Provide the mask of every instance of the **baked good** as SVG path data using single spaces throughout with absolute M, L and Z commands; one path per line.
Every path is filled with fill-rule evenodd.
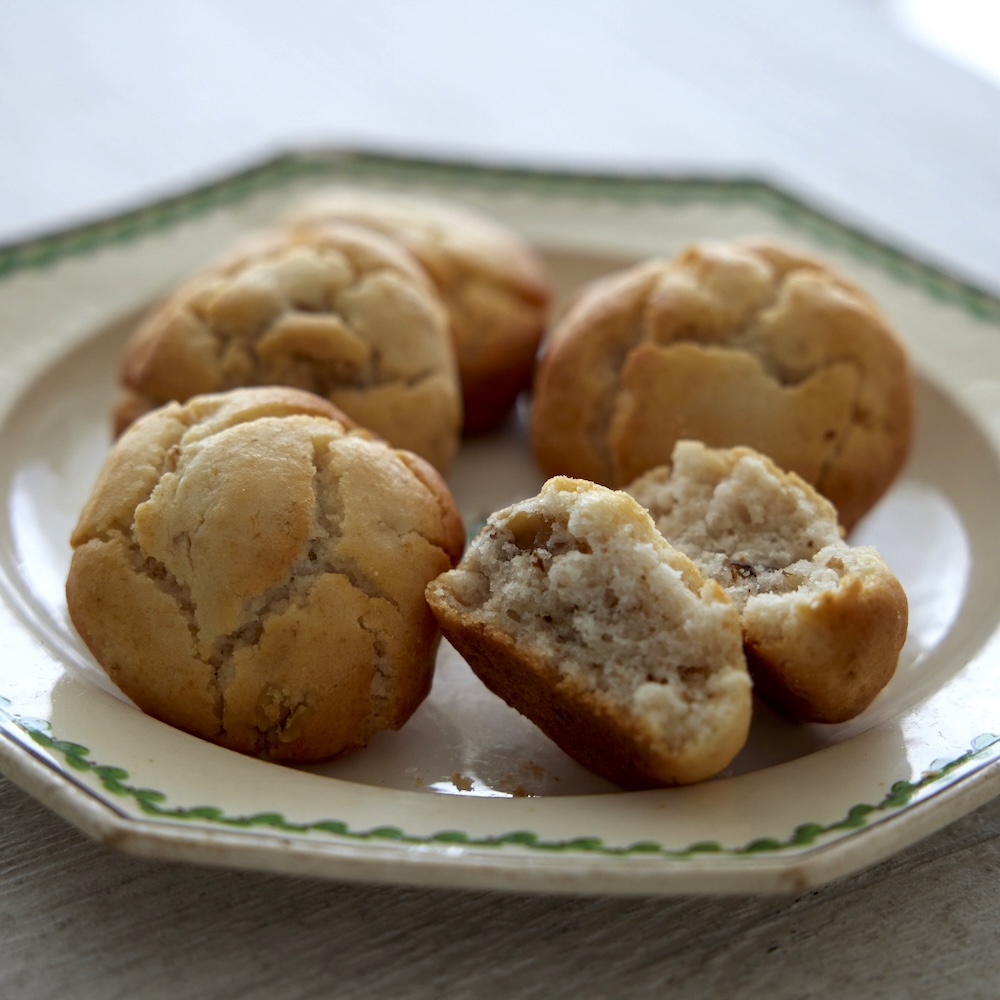
M 115 442 L 72 536 L 73 554 L 66 586 L 69 614 L 82 639 L 113 680 L 142 710 L 176 727 L 235 750 L 281 761 L 317 761 L 365 744 L 376 731 L 402 726 L 430 689 L 438 631 L 422 594 L 428 581 L 457 562 L 464 542 L 462 526 L 448 490 L 428 463 L 353 426 L 331 403 L 303 391 L 267 386 L 196 397 L 183 404 L 169 404 L 140 418 Z
M 729 243 L 709 242 L 690 247 L 668 261 L 649 261 L 602 279 L 584 289 L 553 333 L 540 358 L 534 393 L 532 431 L 535 454 L 546 475 L 566 474 L 620 488 L 649 468 L 668 463 L 676 440 L 698 439 L 713 447 L 745 445 L 769 455 L 781 468 L 794 471 L 834 503 L 847 530 L 882 496 L 904 463 L 912 434 L 912 381 L 903 347 L 868 296 L 829 267 L 786 246 L 763 240 L 740 240 Z
M 307 226 L 335 218 L 368 226 L 399 241 L 425 268 L 447 307 L 462 385 L 466 434 L 482 433 L 495 427 L 507 414 L 519 392 L 530 384 L 536 351 L 545 329 L 551 295 L 547 274 L 540 257 L 526 241 L 510 229 L 467 208 L 427 197 L 352 188 L 334 188 L 317 194 L 291 211 L 292 226 Z
M 746 741 L 751 711 L 751 686 L 744 658 L 736 608 L 714 581 L 705 581 L 692 562 L 665 542 L 648 515 L 631 497 L 585 481 L 557 477 L 546 482 L 539 495 L 491 515 L 455 570 L 444 573 L 427 587 L 428 600 L 444 634 L 487 686 L 532 721 L 579 763 L 625 787 L 637 788 L 694 782 L 719 773 Z
M 115 414 L 118 432 L 140 413 L 169 401 L 246 386 L 277 384 L 307 389 L 326 398 L 397 447 L 415 451 L 444 473 L 456 454 L 462 421 L 459 384 L 443 306 L 419 265 L 400 245 L 365 228 L 334 223 L 293 234 L 279 232 L 263 235 L 190 278 L 142 322 L 125 350 L 121 378 L 126 391 Z
M 627 489 L 650 512 L 663 536 L 692 559 L 703 574 L 719 583 L 739 608 L 746 653 L 756 690 L 800 720 L 830 723 L 846 721 L 863 711 L 893 676 L 907 632 L 908 606 L 904 590 L 874 547 L 850 547 L 843 539 L 834 507 L 799 477 L 779 469 L 773 461 L 749 448 L 709 449 L 700 442 L 678 442 L 670 465 L 646 473 Z

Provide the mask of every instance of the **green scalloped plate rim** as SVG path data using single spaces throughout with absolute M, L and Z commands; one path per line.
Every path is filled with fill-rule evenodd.
M 0 246 L 0 277 L 20 270 L 44 268 L 64 258 L 84 254 L 101 247 L 123 243 L 219 207 L 246 199 L 260 191 L 296 180 L 323 177 L 379 179 L 444 182 L 474 179 L 478 187 L 516 188 L 556 196 L 562 194 L 669 203 L 703 201 L 721 204 L 739 201 L 760 205 L 778 218 L 834 247 L 847 250 L 904 282 L 916 284 L 933 297 L 959 305 L 980 318 L 1000 321 L 1000 299 L 852 225 L 838 222 L 811 205 L 768 182 L 749 177 L 653 174 L 610 174 L 471 164 L 348 150 L 293 151 L 149 204 L 45 235 Z
M 312 179 L 468 182 L 487 188 L 529 190 L 549 196 L 584 196 L 666 204 L 750 202 L 830 247 L 845 250 L 904 283 L 917 286 L 933 298 L 957 306 L 979 319 L 1000 323 L 1000 298 L 832 217 L 766 181 L 744 177 L 609 174 L 461 163 L 351 150 L 319 149 L 289 152 L 215 180 L 137 208 L 22 241 L 0 245 L 0 283 L 23 271 L 44 270 L 64 259 L 129 242 L 289 182 Z M 564 840 L 546 840 L 525 829 L 479 839 L 456 829 L 419 837 L 393 825 L 358 830 L 335 818 L 293 823 L 277 812 L 230 816 L 212 805 L 173 805 L 162 791 L 130 785 L 127 769 L 91 759 L 89 748 L 52 733 L 49 720 L 20 718 L 0 691 L 0 729 L 41 765 L 68 779 L 101 806 L 128 820 L 133 817 L 92 786 L 73 779 L 72 772 L 93 777 L 107 795 L 130 800 L 151 820 L 189 821 L 232 830 L 258 827 L 279 834 L 310 834 L 357 841 L 391 841 L 403 844 L 503 848 L 506 844 L 536 851 L 611 856 L 642 855 L 681 861 L 701 855 L 747 858 L 821 846 L 826 835 L 848 836 L 906 809 L 949 786 L 953 780 L 1000 763 L 1000 733 L 982 733 L 951 758 L 934 760 L 916 781 L 895 781 L 880 801 L 857 804 L 835 823 L 799 823 L 785 838 L 759 838 L 738 846 L 705 841 L 670 849 L 652 840 L 616 845 L 585 835 Z
M 715 841 L 700 841 L 679 849 L 667 848 L 654 841 L 645 840 L 623 845 L 608 845 L 600 838 L 585 835 L 563 840 L 544 840 L 531 831 L 517 830 L 479 839 L 458 830 L 442 830 L 428 836 L 415 836 L 396 826 L 383 826 L 357 831 L 342 821 L 328 818 L 307 822 L 291 822 L 277 811 L 233 816 L 212 805 L 170 806 L 168 796 L 161 791 L 129 785 L 129 773 L 120 767 L 90 760 L 90 750 L 83 745 L 51 736 L 48 721 L 23 719 L 8 710 L 9 700 L 0 694 L 0 720 L 14 725 L 45 752 L 60 755 L 72 772 L 95 775 L 106 792 L 134 801 L 146 816 L 157 819 L 205 822 L 231 829 L 264 828 L 280 833 L 305 834 L 316 833 L 362 841 L 375 839 L 417 845 L 441 844 L 493 848 L 511 845 L 547 852 L 584 852 L 608 856 L 645 855 L 680 860 L 700 854 L 752 856 L 815 845 L 826 834 L 852 832 L 910 805 L 918 794 L 932 789 L 967 766 L 976 767 L 1000 759 L 1000 734 L 988 733 L 976 737 L 967 751 L 951 760 L 935 760 L 917 781 L 895 781 L 886 795 L 876 803 L 860 803 L 850 808 L 843 819 L 827 824 L 809 822 L 798 824 L 786 839 L 757 838 L 741 846 L 725 847 Z

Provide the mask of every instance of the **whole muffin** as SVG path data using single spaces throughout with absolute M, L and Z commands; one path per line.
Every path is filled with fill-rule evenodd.
M 847 530 L 885 493 L 907 457 L 912 425 L 912 386 L 905 352 L 870 297 L 825 265 L 789 248 L 762 239 L 691 246 L 670 261 L 646 262 L 584 288 L 544 349 L 536 379 L 532 425 L 535 455 L 546 473 L 581 477 L 620 487 L 650 468 L 668 463 L 677 440 L 699 440 L 713 447 L 748 446 L 770 456 L 781 468 L 793 471 L 833 502 Z
M 327 401 L 305 392 L 277 387 L 237 390 L 168 405 L 141 418 L 124 433 L 108 456 L 71 539 L 74 550 L 66 586 L 69 613 L 80 635 L 111 678 L 142 710 L 176 727 L 237 751 L 283 761 L 318 761 L 364 745 L 376 731 L 400 727 L 427 695 L 439 634 L 423 595 L 426 583 L 458 561 L 465 536 L 450 493 L 428 463 L 359 430 Z
M 240 387 L 277 384 L 301 388 L 323 396 L 395 446 L 415 451 L 444 473 L 457 452 L 462 420 L 460 390 L 444 309 L 421 267 L 400 245 L 369 230 L 345 224 L 330 224 L 295 233 L 275 233 L 260 237 L 226 259 L 195 274 L 146 317 L 125 349 L 121 377 L 125 392 L 115 412 L 115 430 L 119 432 L 139 414 L 167 402 Z
M 491 430 L 506 416 L 519 392 L 531 382 L 536 352 L 546 326 L 551 295 L 548 278 L 541 259 L 525 240 L 505 226 L 467 209 L 430 198 L 346 188 L 324 191 L 293 211 L 291 224 L 305 227 L 331 220 L 344 220 L 368 226 L 399 241 L 425 268 L 447 307 L 462 385 L 466 433 L 473 434 Z

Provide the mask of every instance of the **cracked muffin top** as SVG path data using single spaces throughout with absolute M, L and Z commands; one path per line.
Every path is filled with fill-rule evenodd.
M 164 403 L 240 387 L 277 384 L 301 388 L 322 396 L 394 445 L 417 453 L 445 473 L 457 450 L 462 421 L 460 385 L 444 307 L 421 267 L 402 246 L 372 231 L 354 225 L 333 223 L 294 233 L 277 232 L 259 238 L 231 256 L 200 271 L 170 295 L 141 322 L 125 350 L 121 372 L 124 391 L 113 416 L 117 434 L 140 414 Z
M 430 464 L 357 428 L 329 402 L 303 391 L 271 387 L 235 390 L 168 405 L 137 420 L 112 447 L 72 537 L 74 552 L 66 585 L 70 617 L 84 641 L 115 683 L 147 713 L 205 739 L 242 752 L 293 761 L 325 759 L 366 743 L 379 730 L 401 726 L 429 691 L 438 632 L 423 595 L 427 582 L 456 563 L 464 544 L 463 528 L 450 493 Z
M 466 433 L 482 433 L 498 425 L 509 412 L 517 396 L 531 381 L 537 348 L 546 327 L 551 296 L 548 276 L 541 258 L 523 238 L 509 228 L 464 207 L 430 198 L 352 188 L 335 188 L 317 194 L 292 210 L 291 225 L 306 227 L 331 220 L 348 221 L 370 227 L 398 241 L 418 260 L 439 292 L 446 307 L 461 378 Z
M 620 488 L 650 468 L 667 464 L 678 439 L 700 440 L 712 447 L 748 446 L 769 456 L 781 467 L 793 471 L 833 502 L 847 530 L 883 495 L 901 468 L 909 448 L 912 420 L 911 378 L 904 350 L 878 308 L 864 292 L 822 263 L 785 246 L 762 240 L 692 245 L 670 261 L 650 261 L 595 282 L 582 291 L 544 347 L 535 383 L 532 429 L 534 451 L 546 475 L 566 474 Z

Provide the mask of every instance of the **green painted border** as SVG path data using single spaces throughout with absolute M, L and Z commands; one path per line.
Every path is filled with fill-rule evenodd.
M 897 780 L 881 800 L 873 804 L 863 803 L 852 806 L 841 820 L 827 824 L 811 822 L 799 824 L 786 839 L 758 838 L 738 847 L 725 847 L 715 841 L 701 841 L 680 849 L 668 848 L 650 839 L 622 846 L 607 845 L 600 837 L 582 836 L 566 840 L 544 840 L 531 831 L 519 830 L 478 839 L 458 830 L 443 830 L 427 836 L 410 835 L 397 826 L 382 826 L 357 831 L 344 821 L 329 819 L 294 823 L 275 811 L 231 817 L 218 807 L 205 805 L 186 807 L 169 805 L 168 796 L 158 790 L 129 785 L 129 772 L 123 768 L 94 762 L 86 746 L 51 736 L 48 721 L 21 718 L 9 710 L 9 700 L 0 695 L 0 719 L 6 719 L 52 757 L 59 754 L 71 770 L 96 777 L 105 791 L 135 802 L 145 814 L 158 819 L 205 822 L 231 829 L 265 828 L 273 832 L 303 834 L 318 833 L 362 842 L 387 841 L 410 845 L 461 845 L 471 847 L 500 848 L 507 844 L 548 853 L 577 852 L 607 856 L 643 855 L 680 861 L 704 854 L 740 858 L 814 846 L 823 836 L 838 832 L 848 833 L 866 827 L 873 820 L 907 808 L 917 794 L 936 785 L 967 764 L 1000 760 L 1000 734 L 988 733 L 975 737 L 969 750 L 954 759 L 936 760 L 918 781 Z M 93 791 L 97 800 L 111 804 Z
M 373 180 L 404 185 L 426 183 L 441 187 L 471 185 L 476 188 L 525 193 L 549 198 L 606 199 L 622 202 L 752 204 L 829 247 L 844 250 L 902 282 L 919 287 L 934 299 L 957 305 L 978 318 L 1000 323 L 1000 299 L 853 226 L 841 223 L 802 200 L 766 182 L 750 178 L 653 175 L 618 175 L 477 165 L 352 151 L 321 150 L 289 153 L 174 196 L 96 221 L 25 241 L 0 246 L 0 278 L 26 270 L 43 269 L 62 260 L 131 241 L 248 198 L 261 191 L 302 180 Z
M 49 268 L 65 260 L 138 239 L 249 198 L 259 192 L 303 180 L 374 180 L 405 185 L 466 186 L 546 197 L 665 204 L 752 204 L 829 247 L 841 249 L 938 300 L 960 307 L 977 318 L 1000 323 L 1000 299 L 919 260 L 889 244 L 842 223 L 769 184 L 753 179 L 692 177 L 602 175 L 481 166 L 345 151 L 291 153 L 138 209 L 48 235 L 0 247 L 0 281 L 22 272 Z M 459 830 L 445 830 L 426 837 L 414 836 L 393 825 L 357 831 L 338 819 L 294 824 L 275 811 L 233 817 L 214 806 L 175 807 L 162 792 L 130 785 L 126 769 L 91 761 L 89 748 L 50 736 L 48 721 L 20 719 L 9 711 L 10 700 L 0 694 L 0 713 L 54 760 L 57 753 L 71 770 L 95 776 L 106 791 L 133 800 L 146 815 L 163 819 L 206 822 L 229 828 L 263 828 L 284 833 L 318 833 L 356 840 L 483 847 L 518 846 L 546 852 L 578 851 L 610 856 L 649 855 L 679 860 L 703 854 L 745 857 L 811 846 L 827 834 L 861 829 L 877 818 L 906 808 L 918 793 L 934 786 L 966 764 L 985 760 L 989 749 L 1000 759 L 1000 734 L 983 734 L 972 741 L 971 749 L 951 760 L 937 761 L 918 781 L 897 781 L 879 803 L 854 805 L 843 819 L 830 824 L 802 823 L 786 839 L 758 838 L 740 847 L 726 848 L 713 841 L 692 844 L 682 849 L 669 849 L 651 840 L 613 847 L 593 836 L 546 842 L 530 831 L 515 831 L 494 837 L 474 838 Z

